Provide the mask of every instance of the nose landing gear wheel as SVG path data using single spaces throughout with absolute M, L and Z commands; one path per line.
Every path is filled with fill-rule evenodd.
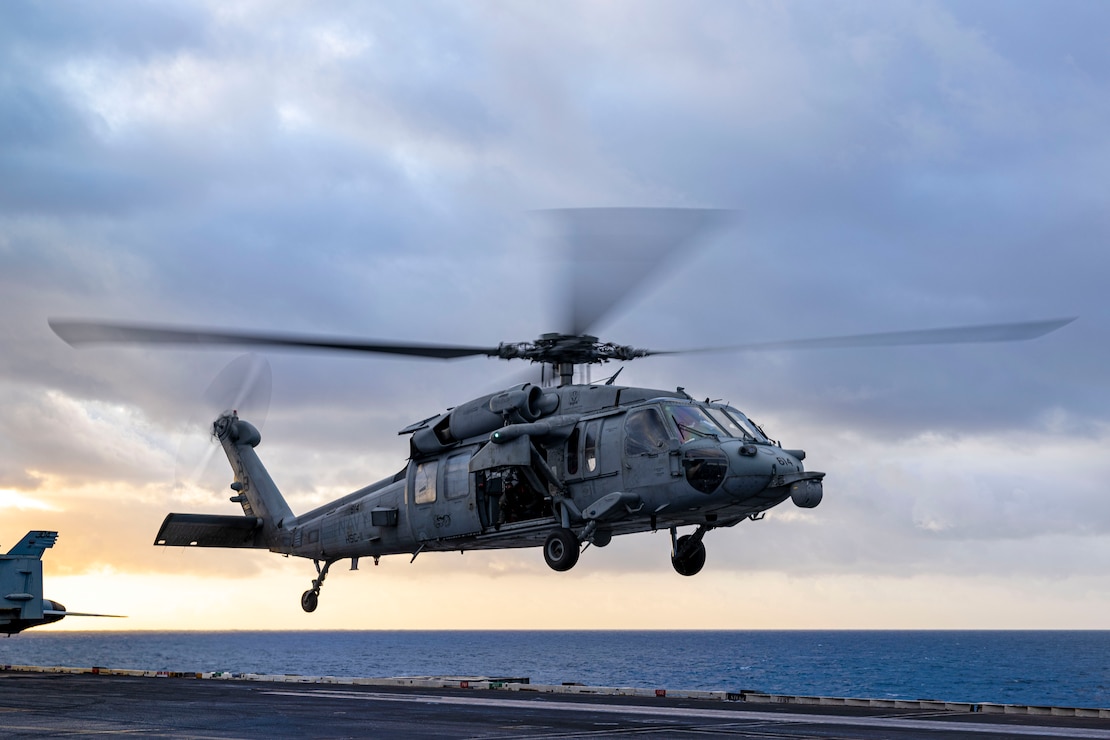
M 314 612 L 318 605 L 318 592 L 313 590 L 307 590 L 302 594 L 301 601 L 302 610 L 309 613 Z
M 577 563 L 580 553 L 580 544 L 574 533 L 568 529 L 557 529 L 548 536 L 544 545 L 544 556 L 549 567 L 556 571 L 566 571 L 570 569 Z
M 685 535 L 677 539 L 675 554 L 671 559 L 673 568 L 682 576 L 692 576 L 698 573 L 705 566 L 706 552 L 704 545 L 700 540 L 691 542 L 693 535 Z

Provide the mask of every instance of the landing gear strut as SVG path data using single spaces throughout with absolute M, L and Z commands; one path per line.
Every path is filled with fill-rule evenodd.
M 693 534 L 677 537 L 677 532 L 673 526 L 670 530 L 672 541 L 672 550 L 671 561 L 675 571 L 684 576 L 694 576 L 705 566 L 706 552 L 702 539 L 709 528 L 702 524 Z
M 318 573 L 318 577 L 312 581 L 312 588 L 303 593 L 301 599 L 301 605 L 303 610 L 310 613 L 316 610 L 318 604 L 319 594 L 323 583 L 330 567 L 336 560 L 330 560 L 326 561 L 321 569 L 320 560 L 313 560 Z

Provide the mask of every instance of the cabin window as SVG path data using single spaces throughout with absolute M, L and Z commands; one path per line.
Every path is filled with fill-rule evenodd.
M 669 437 L 667 430 L 659 411 L 655 408 L 646 408 L 633 411 L 627 415 L 625 423 L 625 454 L 632 455 L 655 454 L 664 449 Z
M 472 456 L 468 453 L 454 455 L 449 458 L 446 463 L 444 478 L 445 496 L 448 500 L 463 497 L 469 494 L 469 461 Z
M 566 451 L 566 461 L 567 473 L 573 475 L 578 473 L 579 467 L 579 454 L 580 432 L 579 427 L 575 427 L 570 436 L 567 442 Z
M 588 423 L 586 427 L 584 448 L 583 452 L 586 470 L 593 473 L 598 467 L 598 449 L 601 426 L 601 420 L 599 419 Z
M 419 504 L 433 503 L 436 499 L 436 489 L 437 461 L 432 461 L 418 464 L 414 476 L 414 503 Z

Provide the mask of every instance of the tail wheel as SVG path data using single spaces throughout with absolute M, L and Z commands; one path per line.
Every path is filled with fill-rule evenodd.
M 675 552 L 671 559 L 673 568 L 682 576 L 692 576 L 698 573 L 704 567 L 706 556 L 706 550 L 701 540 L 691 543 L 692 535 L 685 535 L 677 540 Z
M 580 553 L 580 547 L 578 539 L 571 530 L 563 528 L 553 531 L 547 538 L 544 545 L 544 556 L 547 563 L 553 570 L 561 572 L 569 570 L 577 563 Z

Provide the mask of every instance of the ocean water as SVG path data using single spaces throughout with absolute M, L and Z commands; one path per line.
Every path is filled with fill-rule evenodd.
M 580 683 L 600 686 L 741 691 L 846 697 L 918 699 L 1110 708 L 1110 631 L 361 631 L 69 632 L 29 631 L 0 642 L 0 664 L 282 674 L 348 677 L 430 676 L 448 675 L 527 678 L 538 684 Z

